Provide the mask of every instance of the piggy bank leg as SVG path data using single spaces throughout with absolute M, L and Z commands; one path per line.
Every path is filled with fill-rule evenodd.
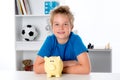
M 62 76 L 59 74 L 54 75 L 57 77 L 58 77 Z
M 47 77 L 52 77 L 52 75 L 51 74 L 47 74 Z

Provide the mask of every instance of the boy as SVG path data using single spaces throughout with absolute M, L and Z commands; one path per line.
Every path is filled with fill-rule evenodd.
M 88 51 L 84 44 L 83 43 L 80 37 L 72 32 L 73 27 L 74 18 L 71 12 L 70 11 L 68 6 L 59 6 L 51 12 L 50 21 L 52 27 L 53 35 L 49 36 L 48 36 L 40 50 L 39 49 L 38 55 L 35 61 L 34 66 L 34 72 L 39 74 L 40 73 L 45 73 L 44 68 L 44 56 L 60 56 L 63 62 L 63 67 L 64 65 L 63 72 L 63 73 L 76 74 L 89 74 L 90 72 L 90 65 L 89 58 L 87 52 Z

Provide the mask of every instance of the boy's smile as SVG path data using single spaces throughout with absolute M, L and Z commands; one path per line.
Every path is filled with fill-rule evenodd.
M 58 32 L 58 34 L 64 34 L 66 32 Z
M 67 16 L 63 14 L 56 14 L 53 19 L 53 24 L 52 28 L 53 32 L 55 35 L 58 41 L 58 42 L 62 40 L 63 43 L 67 41 L 65 40 L 68 40 L 70 33 L 72 29 L 72 27 L 69 20 L 68 16 Z

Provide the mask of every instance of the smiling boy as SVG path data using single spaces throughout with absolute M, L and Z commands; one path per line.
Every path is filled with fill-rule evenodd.
M 89 74 L 90 72 L 90 63 L 87 51 L 88 51 L 84 44 L 83 43 L 81 38 L 77 35 L 72 32 L 73 27 L 74 27 L 73 23 L 74 21 L 74 17 L 70 11 L 68 6 L 59 6 L 51 12 L 50 18 L 51 28 L 52 26 L 53 35 L 47 37 L 43 45 L 40 50 L 39 49 L 38 55 L 35 61 L 34 66 L 34 72 L 39 74 L 40 73 L 45 73 L 44 66 L 44 56 L 49 56 L 47 57 L 54 56 L 60 56 L 63 62 L 63 73 L 74 74 Z

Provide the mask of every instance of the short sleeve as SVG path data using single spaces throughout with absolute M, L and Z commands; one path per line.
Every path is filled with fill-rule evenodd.
M 79 36 L 76 36 L 74 40 L 75 40 L 73 45 L 74 47 L 74 51 L 76 56 L 77 56 L 82 53 L 85 52 L 89 51 L 88 50 L 84 44 L 82 40 Z
M 44 57 L 45 56 L 49 56 L 52 48 L 52 41 L 50 36 L 48 36 L 42 46 L 38 52 L 38 55 Z

